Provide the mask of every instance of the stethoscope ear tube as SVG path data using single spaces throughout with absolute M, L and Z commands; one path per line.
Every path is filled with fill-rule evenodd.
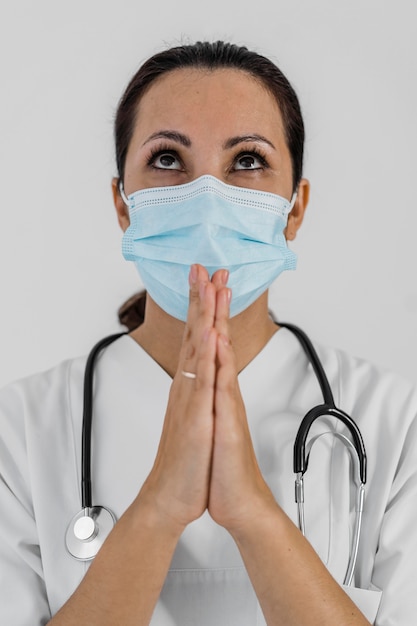
M 352 418 L 344 412 L 336 407 L 324 404 L 315 407 L 310 410 L 303 419 L 297 433 L 294 444 L 294 450 L 293 465 L 294 473 L 303 475 L 306 471 L 308 466 L 308 456 L 306 456 L 306 443 L 309 431 L 315 420 L 324 416 L 331 416 L 343 422 L 349 430 L 352 438 L 352 442 L 358 455 L 361 481 L 364 485 L 366 483 L 367 463 L 365 448 L 362 436 L 358 427 Z
M 92 427 L 93 405 L 93 383 L 94 371 L 96 360 L 100 352 L 106 347 L 125 334 L 127 332 L 121 332 L 106 337 L 102 339 L 94 346 L 89 355 L 87 360 L 84 377 L 84 394 L 83 413 L 82 436 L 82 468 L 81 491 L 82 509 L 86 509 L 91 508 L 92 504 L 91 475 L 91 439 Z
M 276 324 L 290 330 L 296 337 L 300 343 L 313 369 L 322 392 L 324 404 L 334 407 L 335 405 L 331 388 L 322 364 L 312 343 L 307 334 L 300 328 L 293 324 L 275 321 Z

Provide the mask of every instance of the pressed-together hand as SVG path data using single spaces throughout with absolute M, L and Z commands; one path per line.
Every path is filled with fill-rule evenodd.
M 214 325 L 216 332 L 216 351 L 217 363 L 214 396 L 214 431 L 212 465 L 211 469 L 208 507 L 210 514 L 215 521 L 232 532 L 239 529 L 265 510 L 265 506 L 276 506 L 275 501 L 261 474 L 256 458 L 249 430 L 246 413 L 239 386 L 236 359 L 230 337 L 229 322 L 229 307 L 231 295 L 231 290 L 221 284 L 215 274 L 212 279 L 216 287 L 216 305 Z
M 209 502 L 208 507 L 210 514 L 214 520 L 232 532 L 251 522 L 254 516 L 263 512 L 265 506 L 277 506 L 273 497 L 263 478 L 257 462 L 249 430 L 246 413 L 239 386 L 236 359 L 229 333 L 229 313 L 230 291 L 224 288 L 217 291 L 215 322 L 215 327 L 217 334 L 217 358 L 216 381 L 214 393 L 214 431 L 212 464 L 210 478 Z
M 193 266 L 190 272 L 190 301 L 187 320 L 176 374 L 171 387 L 163 429 L 156 459 L 152 470 L 142 489 L 141 496 L 149 495 L 163 516 L 183 527 L 200 516 L 207 507 L 213 442 L 213 412 L 216 353 L 216 333 L 214 326 L 216 303 L 216 290 L 214 284 L 210 282 L 207 271 L 200 266 Z M 195 378 L 185 377 L 183 372 L 195 374 Z
M 142 490 L 155 498 L 160 511 L 170 519 L 184 526 L 200 516 L 207 507 L 214 520 L 230 530 L 250 520 L 260 510 L 255 504 L 274 502 L 273 498 L 260 473 L 255 456 L 237 379 L 236 361 L 229 334 L 229 308 L 231 291 L 227 286 L 228 273 L 224 270 L 217 271 L 210 280 L 207 271 L 202 266 L 194 265 L 190 272 L 190 301 L 187 321 L 177 371 L 172 384 L 160 445 L 154 466 Z M 195 378 L 185 376 L 183 372 L 195 374 Z

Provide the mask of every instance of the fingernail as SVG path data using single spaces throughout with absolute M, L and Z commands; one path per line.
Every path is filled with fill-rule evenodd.
M 190 283 L 193 285 L 195 285 L 197 281 L 198 273 L 197 266 L 194 264 L 193 264 L 190 269 Z
M 223 270 L 222 278 L 224 286 L 225 285 L 226 285 L 228 281 L 229 277 L 229 271 L 227 270 Z

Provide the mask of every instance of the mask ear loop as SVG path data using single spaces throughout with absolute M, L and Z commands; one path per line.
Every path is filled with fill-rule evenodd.
M 292 208 L 293 208 L 297 198 L 298 193 L 297 189 L 293 194 L 291 198 L 291 199 L 288 212 L 291 212 Z
M 119 179 L 119 180 L 118 186 L 119 192 L 124 203 L 129 209 L 130 205 L 130 204 L 128 199 L 124 190 L 124 187 L 122 179 Z

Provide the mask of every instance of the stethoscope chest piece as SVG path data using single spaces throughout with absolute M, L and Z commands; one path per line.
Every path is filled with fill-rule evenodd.
M 97 554 L 108 535 L 115 525 L 116 519 L 112 512 L 104 507 L 95 506 L 83 509 L 73 517 L 67 529 L 66 536 L 66 545 L 69 552 L 74 558 L 84 561 L 92 560 Z

